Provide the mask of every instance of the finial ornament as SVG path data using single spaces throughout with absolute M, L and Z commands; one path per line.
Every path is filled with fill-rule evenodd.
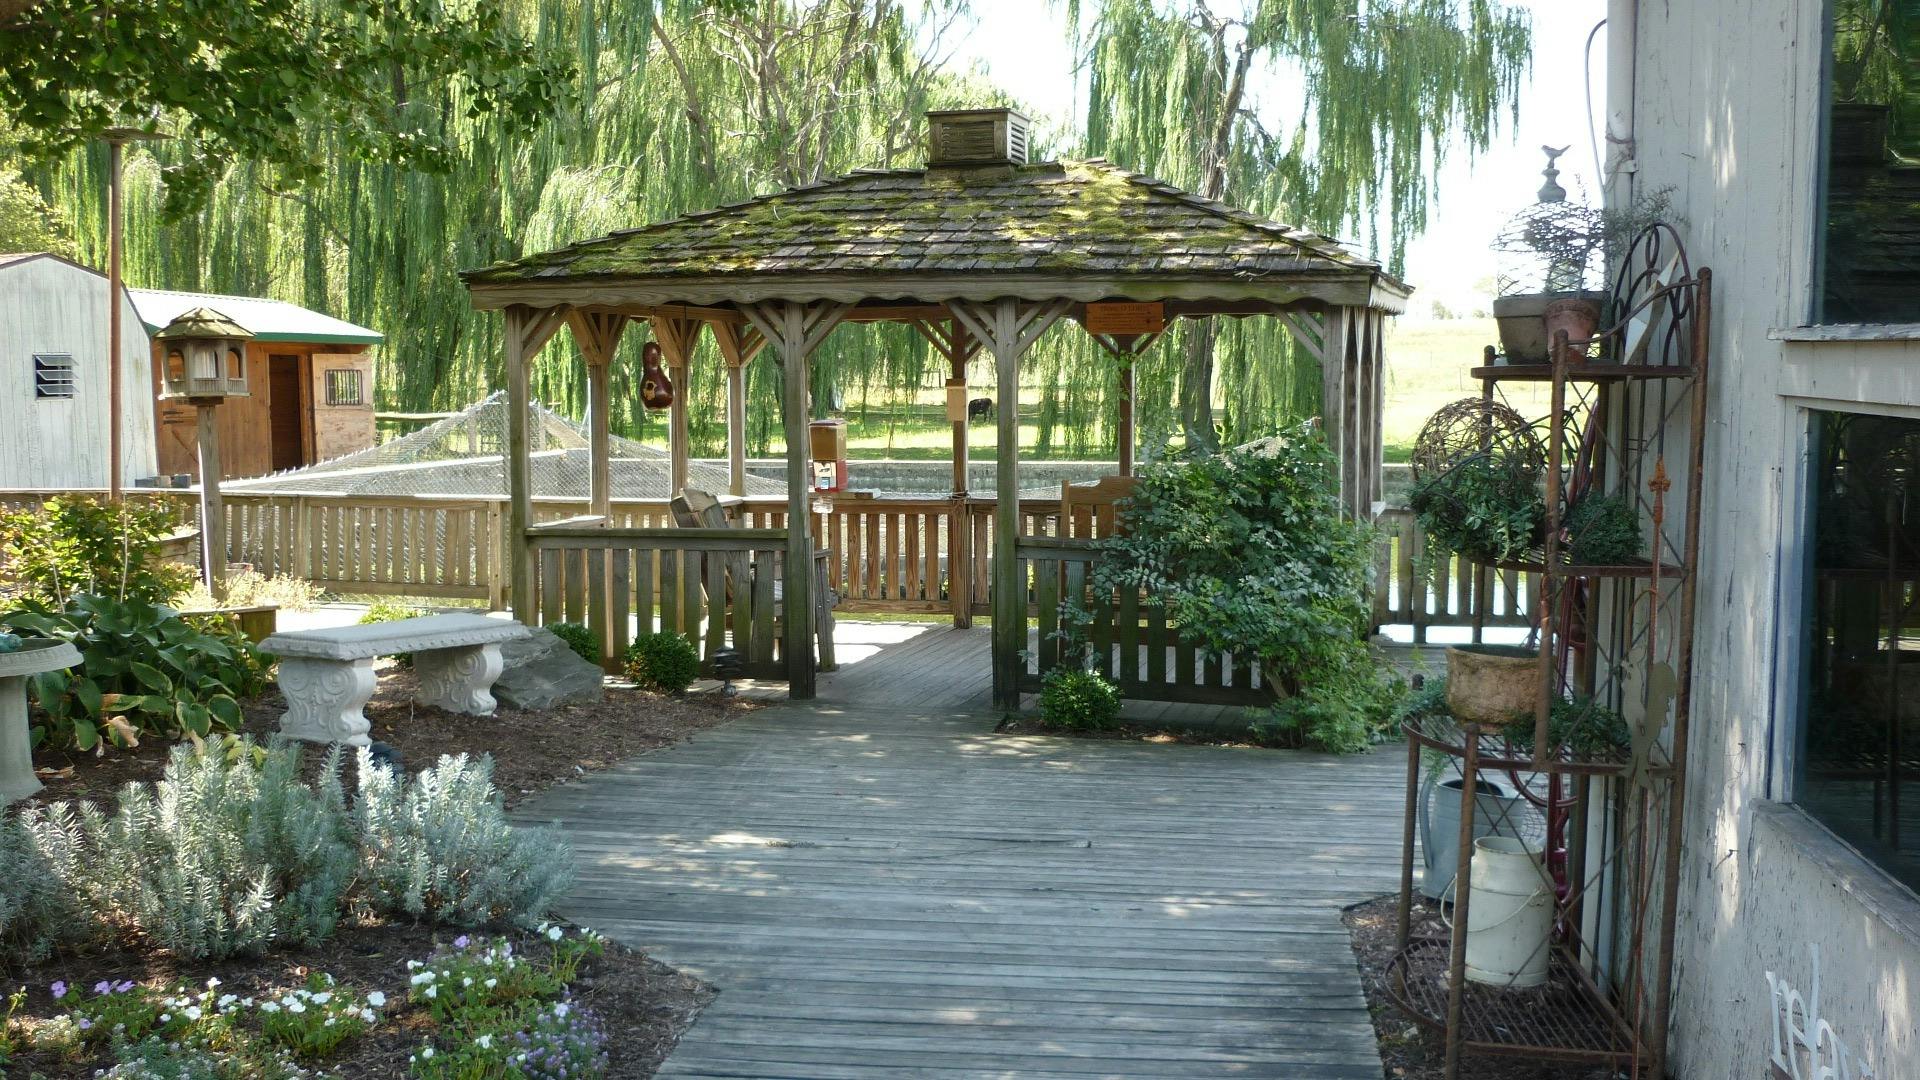
M 1563 202 L 1566 197 L 1566 191 L 1557 181 L 1559 171 L 1556 166 L 1556 159 L 1570 149 L 1570 144 L 1557 149 L 1543 145 L 1542 149 L 1547 158 L 1546 168 L 1541 172 L 1546 179 L 1537 194 L 1540 203 L 1554 203 Z

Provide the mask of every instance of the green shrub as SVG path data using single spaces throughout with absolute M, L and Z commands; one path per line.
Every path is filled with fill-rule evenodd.
M 549 624 L 546 628 L 568 645 L 571 650 L 582 659 L 597 666 L 601 660 L 601 642 L 599 636 L 582 624 L 567 622 Z
M 1374 533 L 1342 512 L 1332 455 L 1319 435 L 1304 425 L 1276 438 L 1186 459 L 1148 463 L 1140 469 L 1132 496 L 1121 505 L 1122 532 L 1097 541 L 1104 555 L 1094 574 L 1098 591 L 1139 590 L 1165 602 L 1168 622 L 1207 650 L 1258 660 L 1264 677 L 1285 693 L 1286 702 L 1272 721 L 1302 744 L 1338 751 L 1364 749 L 1387 721 L 1392 697 L 1364 638 L 1369 622 Z
M 284 744 L 260 754 L 176 746 L 158 784 L 126 784 L 110 815 L 89 804 L 58 804 L 26 812 L 25 822 L 47 860 L 83 906 L 110 924 L 187 957 L 210 958 L 259 953 L 274 945 L 315 943 L 331 934 L 358 862 L 337 782 L 316 791 L 300 782 L 300 751 Z
M 1567 515 L 1565 526 L 1569 539 L 1569 557 L 1574 564 L 1601 566 L 1628 564 L 1640 560 L 1644 553 L 1640 519 L 1634 504 L 1625 497 L 1590 495 L 1574 505 Z
M 216 730 L 237 731 L 242 719 L 238 701 L 264 690 L 269 662 L 234 626 L 193 626 L 171 609 L 138 600 L 123 601 L 83 594 L 71 597 L 67 610 L 18 610 L 0 618 L 0 624 L 29 636 L 69 641 L 83 655 L 79 669 L 42 673 L 28 682 L 38 708 L 32 729 L 33 745 L 91 750 L 106 740 L 125 747 L 144 735 L 205 737 Z
M 1097 673 L 1072 667 L 1056 667 L 1043 678 L 1039 702 L 1041 720 L 1046 726 L 1069 730 L 1106 730 L 1117 721 L 1122 704 L 1120 688 Z
M 285 610 L 304 612 L 316 607 L 324 592 L 304 579 L 283 574 L 268 577 L 250 570 L 229 574 L 225 584 L 225 600 L 216 600 L 203 583 L 195 582 L 192 587 L 174 596 L 170 605 L 184 612 L 206 611 L 226 607 L 276 606 Z
M 555 835 L 517 830 L 509 824 L 500 796 L 491 781 L 491 759 L 446 756 L 411 780 L 373 764 L 366 750 L 360 751 L 358 799 L 352 813 L 361 853 L 361 903 L 371 909 L 468 927 L 499 919 L 529 922 L 544 914 L 571 881 L 571 851 Z
M 72 894 L 52 870 L 22 821 L 10 813 L 0 820 L 0 967 L 38 961 L 48 955 L 54 946 L 64 941 L 86 936 L 92 925 L 92 916 L 74 904 Z
M 398 621 L 430 614 L 427 610 L 386 599 L 380 599 L 373 602 L 356 622 L 361 625 Z M 403 668 L 412 668 L 414 661 L 411 653 L 400 653 L 393 656 L 397 665 Z
M 639 686 L 674 693 L 683 692 L 699 675 L 700 657 L 694 645 L 681 635 L 664 631 L 640 636 L 629 647 L 625 655 L 624 673 Z
M 1549 712 L 1547 736 L 1551 746 L 1568 748 L 1576 758 L 1607 759 L 1627 753 L 1632 747 L 1632 729 L 1620 713 L 1589 699 L 1556 700 Z M 1532 714 L 1514 718 L 1504 729 L 1508 741 L 1518 750 L 1529 753 L 1533 752 L 1536 720 Z
M 0 600 L 58 610 L 79 594 L 92 594 L 159 605 L 194 583 L 191 568 L 159 559 L 159 543 L 176 528 L 171 511 L 163 504 L 133 498 L 114 505 L 85 496 L 58 496 L 39 507 L 0 511 L 0 566 L 5 567 L 5 578 L 0 580 Z
M 1410 487 L 1407 500 L 1434 553 L 1454 553 L 1481 562 L 1499 562 L 1521 557 L 1544 539 L 1545 507 L 1539 474 L 1519 463 L 1498 460 L 1486 453 L 1464 459 L 1439 473 L 1423 477 Z

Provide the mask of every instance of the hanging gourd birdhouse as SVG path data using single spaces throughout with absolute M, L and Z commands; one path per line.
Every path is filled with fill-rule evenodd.
M 663 367 L 663 351 L 657 342 L 649 341 L 644 345 L 642 353 L 643 371 L 639 394 L 642 404 L 649 410 L 660 410 L 669 408 L 674 400 L 674 387 Z
M 164 343 L 161 400 L 202 400 L 249 396 L 246 345 L 253 334 L 218 312 L 201 306 L 181 314 L 154 336 Z

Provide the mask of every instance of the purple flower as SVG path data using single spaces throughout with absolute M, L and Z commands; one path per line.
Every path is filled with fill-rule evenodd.
M 77 1019 L 77 1025 L 80 1031 L 85 1031 L 90 1030 L 94 1023 L 89 1019 L 85 1017 L 81 1017 Z
M 50 989 L 52 996 L 56 1001 L 64 998 L 68 991 L 68 986 L 63 980 L 56 980 L 51 984 Z
M 93 991 L 96 996 L 103 995 L 110 993 L 113 989 L 111 981 L 103 980 L 95 984 Z
M 462 934 L 455 939 L 452 944 L 455 949 L 464 949 L 468 947 L 470 943 L 469 936 Z

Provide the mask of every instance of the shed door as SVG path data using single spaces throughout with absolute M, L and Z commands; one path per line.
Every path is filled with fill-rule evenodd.
M 303 452 L 302 425 L 302 394 L 303 384 L 300 374 L 299 357 L 291 355 L 270 355 L 269 360 L 269 397 L 271 440 L 271 469 L 277 472 L 300 467 L 308 463 Z

